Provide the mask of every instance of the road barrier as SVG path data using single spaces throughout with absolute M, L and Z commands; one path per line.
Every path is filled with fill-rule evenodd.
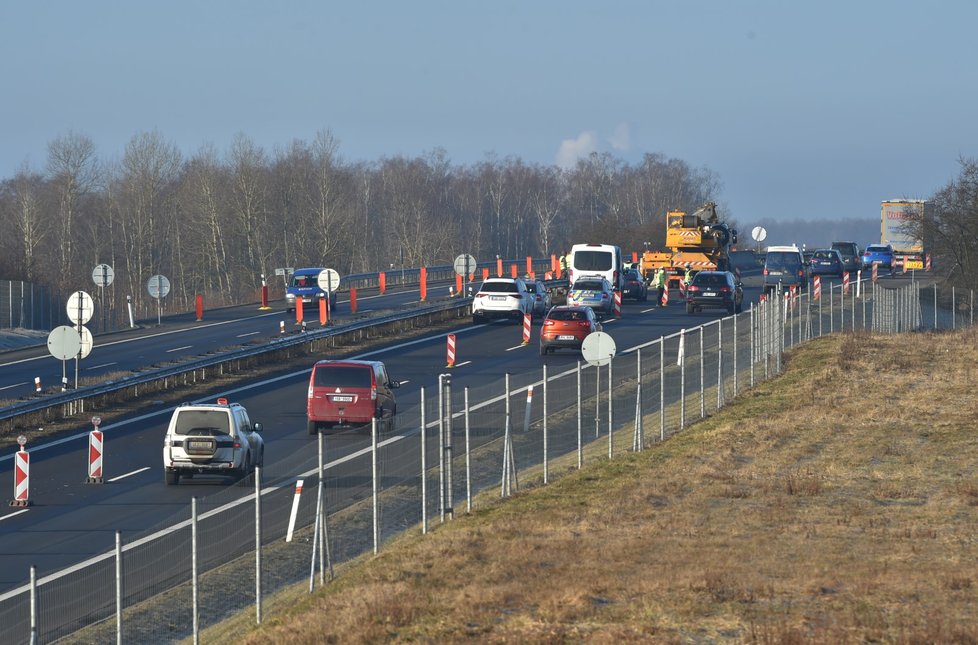
M 39 377 L 35 377 L 35 392 L 38 393 L 42 392 L 41 378 Z
M 531 335 L 531 327 L 532 319 L 531 314 L 523 314 L 522 337 L 522 345 L 528 345 L 530 341 Z
M 96 429 L 89 433 L 88 466 L 88 476 L 85 483 L 103 483 L 103 432 Z
M 847 295 L 850 293 L 850 273 L 847 271 L 843 273 L 843 293 Z
M 30 505 L 29 494 L 29 474 L 30 460 L 28 451 L 22 445 L 21 449 L 15 454 L 14 463 L 14 498 L 10 501 L 9 505 L 13 507 L 25 507 Z
M 448 334 L 447 339 L 447 350 L 446 368 L 450 368 L 454 367 L 456 358 L 456 334 Z
M 357 313 L 358 308 L 357 297 L 357 291 L 355 287 L 351 287 L 349 291 L 349 301 L 350 305 L 351 313 Z
M 813 299 L 818 300 L 821 296 L 821 283 L 820 276 L 813 276 Z
M 622 309 L 622 295 L 620 291 L 613 291 L 613 313 L 616 318 L 620 318 Z
M 661 306 L 667 306 L 669 299 L 669 289 L 667 284 L 663 290 L 663 293 L 661 301 Z

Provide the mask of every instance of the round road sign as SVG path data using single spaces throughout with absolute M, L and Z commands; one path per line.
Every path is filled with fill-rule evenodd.
M 77 324 L 82 324 L 87 323 L 91 319 L 94 312 L 94 303 L 92 297 L 84 291 L 78 291 L 69 296 L 66 307 L 66 311 L 68 316 L 71 321 Z
M 582 346 L 582 354 L 585 360 L 590 364 L 594 366 L 603 366 L 609 364 L 611 360 L 616 354 L 616 345 L 612 337 L 608 334 L 604 332 L 592 332 L 585 337 Z
M 456 257 L 454 261 L 454 270 L 456 274 L 466 277 L 473 274 L 477 266 L 476 260 L 473 255 L 465 254 L 461 254 Z
M 340 280 L 340 276 L 338 272 L 331 268 L 324 269 L 318 274 L 317 281 L 319 288 L 328 293 L 332 293 L 338 288 Z
M 81 346 L 81 341 L 79 333 L 74 327 L 68 326 L 59 326 L 50 332 L 47 342 L 49 352 L 56 358 L 60 360 L 67 360 L 77 356 Z
M 157 299 L 165 297 L 170 292 L 170 282 L 165 276 L 157 274 L 150 278 L 147 283 L 147 288 L 150 296 Z
M 114 272 L 111 266 L 104 264 L 99 264 L 93 269 L 92 278 L 96 286 L 101 287 L 106 287 L 110 285 L 114 279 Z
M 752 229 L 752 239 L 758 242 L 763 241 L 766 237 L 766 229 L 760 226 L 757 226 Z

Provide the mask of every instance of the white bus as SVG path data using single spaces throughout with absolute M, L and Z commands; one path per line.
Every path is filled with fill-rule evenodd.
M 614 290 L 622 290 L 624 280 L 624 269 L 622 253 L 620 247 L 606 244 L 576 244 L 572 246 L 567 262 L 568 280 L 572 286 L 577 279 L 584 277 L 599 277 L 607 279 Z

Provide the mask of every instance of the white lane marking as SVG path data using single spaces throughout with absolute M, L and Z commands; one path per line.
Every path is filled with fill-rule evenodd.
M 24 383 L 19 383 L 11 385 L 0 387 L 0 390 L 8 389 L 21 386 L 23 385 L 27 385 L 30 383 L 28 382 L 22 382 Z
M 253 331 L 255 332 L 250 332 L 242 334 L 240 334 L 235 337 L 240 338 L 241 338 L 254 335 L 261 333 L 260 331 Z
M 114 482 L 145 471 L 149 470 L 151 468 L 148 466 L 139 469 L 107 480 L 109 482 Z
M 648 313 L 654 311 L 660 307 L 653 307 L 647 309 L 641 310 L 641 313 Z
M 24 513 L 31 509 L 26 508 L 21 510 L 10 513 L 1 517 L 0 516 L 0 521 L 2 521 L 23 513 Z
M 166 353 L 170 353 L 174 352 L 188 349 L 192 348 L 192 344 L 187 346 L 179 347 L 174 349 L 166 350 Z
M 90 367 L 87 367 L 86 370 L 93 370 L 102 368 L 117 364 L 117 362 L 110 362 L 108 363 L 102 364 Z
M 455 367 L 459 367 L 467 365 L 471 363 L 471 361 L 465 361 L 455 365 Z
M 508 348 L 504 351 L 510 351 L 522 348 L 527 346 L 529 345 L 525 345 L 521 344 L 521 345 Z

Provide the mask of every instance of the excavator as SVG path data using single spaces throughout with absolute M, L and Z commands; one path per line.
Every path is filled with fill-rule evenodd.
M 650 250 L 647 243 L 642 256 L 642 274 L 647 283 L 651 284 L 659 267 L 665 268 L 669 289 L 678 287 L 688 266 L 693 274 L 705 270 L 729 270 L 729 251 L 731 246 L 737 242 L 737 231 L 719 220 L 715 202 L 708 202 L 690 214 L 683 211 L 667 211 L 666 216 L 666 244 L 668 251 Z

